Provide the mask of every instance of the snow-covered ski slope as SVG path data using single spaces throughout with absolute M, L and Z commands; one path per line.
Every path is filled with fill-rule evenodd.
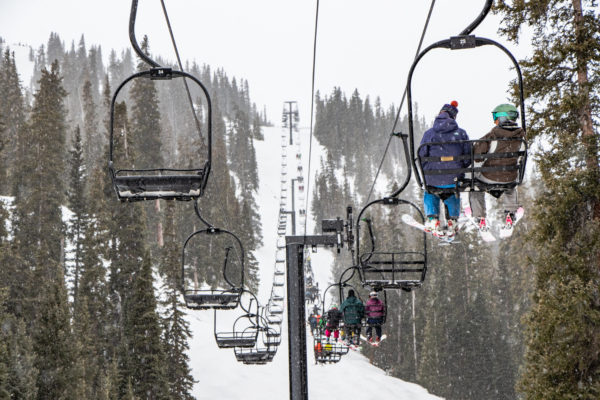
M 194 378 L 198 381 L 194 388 L 196 399 L 242 399 L 246 400 L 289 399 L 288 366 L 287 315 L 283 316 L 282 342 L 273 361 L 265 365 L 245 365 L 236 361 L 233 350 L 219 349 L 214 341 L 213 311 L 188 311 L 193 337 L 190 341 L 190 362 Z M 365 357 L 353 350 L 338 363 L 329 365 L 315 365 L 311 334 L 307 333 L 308 373 L 309 396 L 310 400 L 349 398 L 360 400 L 400 400 L 404 399 L 419 400 L 441 399 L 430 394 L 422 387 L 386 375 L 384 371 L 370 364 Z M 280 156 L 282 127 L 263 128 L 265 140 L 255 142 L 259 172 L 260 186 L 257 198 L 263 229 L 264 246 L 256 252 L 256 256 L 260 264 L 261 283 L 258 295 L 260 303 L 265 304 L 269 297 L 275 259 L 279 205 L 281 160 Z M 330 266 L 333 255 L 329 250 L 319 249 L 317 253 L 312 253 L 311 258 L 316 280 L 324 286 L 332 281 Z M 308 172 L 309 129 L 301 128 L 299 133 L 302 137 L 302 160 L 305 177 Z M 218 328 L 228 330 L 240 312 L 233 310 L 220 312 L 218 318 Z M 314 141 L 311 172 L 311 186 L 314 182 L 315 168 L 319 166 L 322 148 Z M 312 222 L 309 214 L 308 233 L 312 232 Z M 288 234 L 291 234 L 291 218 L 287 224 Z M 290 159 L 294 156 L 292 151 L 287 153 Z M 296 210 L 301 207 L 296 203 Z M 303 230 L 298 226 L 298 233 Z

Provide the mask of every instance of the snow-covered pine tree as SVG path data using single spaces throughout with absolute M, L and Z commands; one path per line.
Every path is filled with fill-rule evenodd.
M 87 205 L 85 197 L 84 186 L 86 179 L 86 168 L 84 164 L 80 127 L 76 125 L 73 142 L 73 147 L 70 151 L 69 166 L 70 171 L 69 178 L 69 184 L 67 188 L 67 198 L 69 210 L 73 213 L 69 221 L 67 235 L 73 246 L 72 258 L 68 263 L 71 267 L 68 272 L 71 276 L 72 282 L 72 294 L 75 307 L 77 303 L 79 280 L 83 255 L 82 252 L 82 241 L 85 234 L 88 223 Z
M 27 128 L 19 138 L 21 149 L 17 155 L 24 157 L 17 162 L 18 175 L 25 179 L 19 183 L 15 198 L 14 229 L 14 250 L 21 262 L 17 266 L 25 271 L 18 275 L 25 280 L 19 283 L 23 289 L 23 297 L 19 297 L 22 314 L 31 331 L 35 356 L 35 365 L 39 373 L 37 381 L 38 391 L 42 398 L 71 397 L 75 386 L 72 367 L 75 355 L 71 350 L 70 318 L 63 272 L 64 232 L 61 207 L 65 199 L 65 161 L 66 114 L 63 102 L 65 94 L 59 72 L 58 62 L 53 62 L 50 71 L 42 69 L 39 87 L 34 96 L 33 110 Z
M 93 86 L 91 80 L 86 80 L 83 85 L 81 99 L 83 110 L 83 133 L 82 138 L 83 154 L 88 170 L 93 170 L 96 165 L 100 164 L 104 165 L 104 160 L 102 151 L 105 140 L 98 132 L 98 120 L 97 107 L 94 100 Z
M 124 396 L 127 392 L 127 386 L 130 378 L 136 397 L 161 399 L 167 398 L 164 365 L 164 354 L 160 338 L 162 334 L 156 309 L 157 304 L 153 286 L 152 265 L 145 234 L 146 230 L 144 207 L 140 204 L 112 203 L 113 212 L 112 239 L 113 247 L 111 251 L 111 288 L 114 292 L 112 308 L 116 310 L 114 323 L 118 329 L 118 341 L 112 344 L 119 362 L 119 392 Z M 132 139 L 127 120 L 127 110 L 124 102 L 115 106 L 115 151 L 119 151 L 118 157 L 129 163 L 136 163 L 136 149 L 130 144 Z
M 191 393 L 194 382 L 189 365 L 189 357 L 187 353 L 189 349 L 188 340 L 191 336 L 189 324 L 185 319 L 184 305 L 181 300 L 180 290 L 181 282 L 181 245 L 177 237 L 175 224 L 176 204 L 172 202 L 168 202 L 165 207 L 164 244 L 162 251 L 160 270 L 164 280 L 163 287 L 164 298 L 162 302 L 163 310 L 162 325 L 166 364 L 166 376 L 168 384 L 169 399 L 184 400 L 193 400 Z
M 2 149 L 0 152 L 0 193 L 6 195 L 11 194 L 14 171 L 14 165 L 16 156 L 19 133 L 25 122 L 25 103 L 13 53 L 7 48 L 2 55 L 2 62 L 0 65 L 0 111 L 2 109 L 4 129 L 0 131 L 0 142 Z
M 133 104 L 131 113 L 132 129 L 132 142 L 137 151 L 136 164 L 137 169 L 151 168 L 165 165 L 161 157 L 161 140 L 159 100 L 157 90 L 153 81 L 146 79 L 135 79 L 132 84 L 131 89 L 131 96 Z M 147 37 L 145 36 L 141 44 L 142 50 L 149 55 L 149 46 Z M 139 61 L 137 71 L 148 70 L 148 66 L 144 61 Z
M 538 138 L 546 143 L 539 152 L 538 163 L 544 187 L 538 195 L 533 217 L 536 224 L 533 234 L 538 250 L 534 263 L 536 268 L 536 283 L 532 309 L 528 317 L 526 361 L 519 388 L 526 399 L 573 398 L 591 399 L 600 397 L 600 355 L 599 349 L 600 327 L 600 297 L 598 290 L 600 278 L 600 176 L 598 136 L 600 104 L 600 16 L 595 0 L 527 1 L 502 1 L 497 3 L 496 10 L 504 17 L 501 32 L 513 41 L 518 41 L 528 26 L 533 32 L 533 55 L 521 61 L 528 100 L 529 139 Z

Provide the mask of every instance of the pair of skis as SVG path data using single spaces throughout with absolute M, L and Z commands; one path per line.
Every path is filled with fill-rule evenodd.
M 404 223 L 428 233 L 446 243 L 453 243 L 456 236 L 456 232 L 460 231 L 460 229 L 464 226 L 464 222 L 458 224 L 458 226 L 454 234 L 448 235 L 445 230 L 440 233 L 433 231 L 422 224 L 416 221 L 412 216 L 407 214 L 403 214 L 401 218 Z
M 496 240 L 496 237 L 492 234 L 491 230 L 491 226 L 486 224 L 482 224 L 477 221 L 473 218 L 471 209 L 469 207 L 465 209 L 465 215 L 468 219 L 470 223 L 476 227 L 482 240 L 488 242 L 492 242 Z M 499 227 L 499 238 L 503 239 L 506 238 L 511 237 L 514 231 L 514 225 L 523 217 L 524 213 L 524 207 L 519 207 L 514 214 L 514 218 L 511 223 L 505 223 Z
M 445 233 L 441 234 L 426 227 L 422 224 L 418 222 L 411 215 L 405 214 L 401 217 L 403 222 L 410 226 L 414 227 L 428 233 L 446 243 L 450 243 L 454 242 L 456 234 L 450 236 Z M 496 238 L 492 233 L 489 225 L 481 225 L 473 218 L 470 207 L 465 210 L 466 220 L 476 228 L 483 241 L 488 242 L 492 242 L 496 240 Z M 514 230 L 514 225 L 523 217 L 524 213 L 523 207 L 519 207 L 515 213 L 512 224 L 505 224 L 499 227 L 499 238 L 507 238 L 511 236 Z M 460 231 L 464 226 L 466 222 L 464 220 L 458 223 L 458 227 L 455 232 Z
M 383 334 L 380 339 L 379 342 L 374 341 L 376 340 L 370 341 L 366 337 L 361 335 L 360 337 L 361 339 L 362 340 L 375 347 L 378 347 L 382 341 L 386 339 L 387 337 L 387 335 Z

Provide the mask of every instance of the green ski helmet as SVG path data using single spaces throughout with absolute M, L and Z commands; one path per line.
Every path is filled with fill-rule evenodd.
M 503 124 L 502 123 L 508 120 L 512 121 L 516 121 L 519 115 L 517 108 L 510 104 L 499 104 L 492 112 L 493 120 L 495 121 L 499 119 L 499 123 Z

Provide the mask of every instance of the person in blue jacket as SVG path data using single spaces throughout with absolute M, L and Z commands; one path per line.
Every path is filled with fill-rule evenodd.
M 455 160 L 454 156 L 468 155 L 470 151 L 470 145 L 467 133 L 457 125 L 456 118 L 458 112 L 456 100 L 449 104 L 445 104 L 440 111 L 434 122 L 433 127 L 424 133 L 419 151 L 419 157 L 443 157 L 447 160 L 439 161 L 423 161 L 421 165 L 423 171 L 453 169 L 466 168 L 471 162 L 467 159 Z M 443 234 L 439 221 L 440 205 L 440 196 L 448 209 L 448 228 L 446 235 L 453 236 L 457 228 L 457 222 L 460 212 L 460 198 L 453 194 L 442 194 L 441 196 L 425 191 L 424 200 L 425 213 L 427 217 L 426 228 L 436 234 Z M 455 185 L 454 179 L 462 174 L 451 173 L 435 175 L 425 175 L 426 185 L 442 188 L 449 188 Z M 423 146 L 428 143 L 441 143 L 434 144 Z M 456 141 L 465 141 L 453 144 Z

